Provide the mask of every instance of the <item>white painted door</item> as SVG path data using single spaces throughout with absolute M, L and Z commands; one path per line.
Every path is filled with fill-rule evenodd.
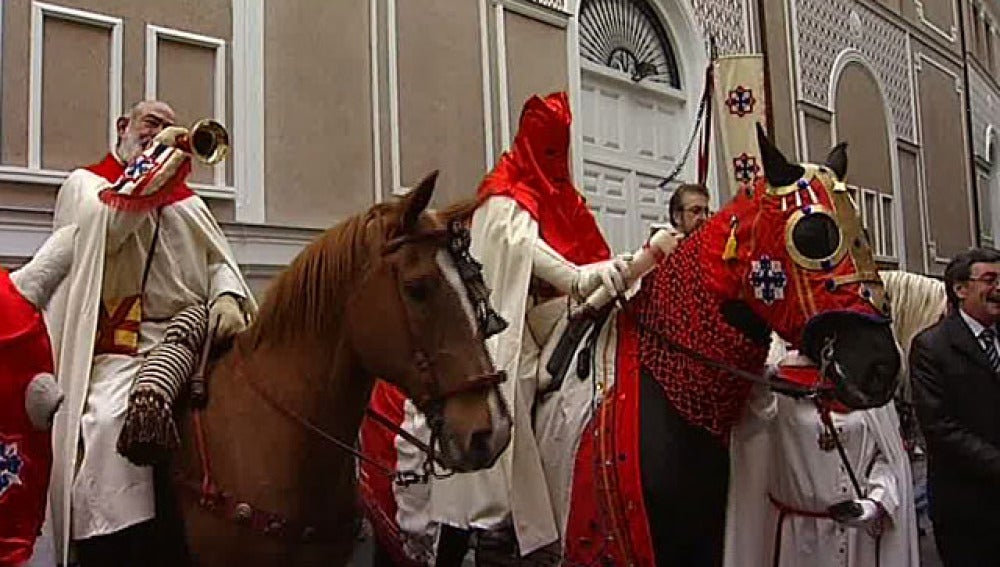
M 578 121 L 582 128 L 583 146 L 583 178 L 579 184 L 615 252 L 619 253 L 633 251 L 645 241 L 651 224 L 668 222 L 668 192 L 658 188 L 659 182 L 673 170 L 685 146 L 692 127 L 681 91 L 661 85 L 649 87 L 636 85 L 622 73 L 584 61 L 581 73 L 581 115 Z M 684 171 L 695 171 L 690 166 Z

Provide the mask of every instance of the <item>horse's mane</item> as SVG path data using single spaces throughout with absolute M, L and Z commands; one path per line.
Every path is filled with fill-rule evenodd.
M 268 290 L 257 317 L 247 333 L 254 345 L 264 342 L 282 343 L 300 341 L 310 336 L 317 337 L 336 327 L 343 317 L 344 302 L 352 282 L 363 274 L 369 261 L 369 250 L 393 236 L 400 222 L 400 211 L 397 203 L 377 204 L 366 212 L 349 218 L 325 232 L 300 252 L 289 266 L 276 279 Z M 374 221 L 381 229 L 375 233 L 380 242 L 368 242 L 369 228 Z
M 936 323 L 946 312 L 947 300 L 943 281 L 929 277 L 897 270 L 879 272 L 890 298 L 890 305 L 893 322 L 893 329 L 905 355 L 909 353 L 909 346 L 914 336 L 924 329 Z

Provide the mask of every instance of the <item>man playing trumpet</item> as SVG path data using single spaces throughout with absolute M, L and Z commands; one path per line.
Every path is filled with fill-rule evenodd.
M 216 321 L 215 340 L 223 340 L 242 330 L 255 305 L 223 234 L 205 203 L 186 185 L 194 135 L 182 128 L 173 127 L 174 111 L 164 102 L 147 101 L 137 104 L 128 116 L 119 118 L 117 147 L 100 163 L 73 171 L 58 192 L 53 228 L 76 226 L 76 241 L 70 269 L 48 309 L 58 380 L 67 397 L 55 420 L 53 473 L 50 493 L 53 533 L 59 562 L 67 564 L 72 541 L 80 567 L 180 563 L 175 551 L 183 546 L 171 537 L 161 517 L 169 506 L 157 494 L 153 468 L 135 466 L 115 450 L 127 411 L 131 388 L 146 356 L 163 338 L 167 322 L 184 309 L 201 304 L 209 306 L 211 320 Z M 199 156 L 208 162 L 221 156 Z

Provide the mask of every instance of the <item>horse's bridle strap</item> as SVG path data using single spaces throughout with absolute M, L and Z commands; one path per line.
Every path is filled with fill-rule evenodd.
M 433 397 L 427 400 L 429 403 L 442 402 L 452 397 L 467 393 L 476 392 L 499 385 L 505 382 L 507 378 L 506 372 L 502 370 L 492 373 L 478 376 L 458 384 L 451 388 L 441 390 Z
M 702 353 L 673 341 L 664 334 L 643 324 L 630 310 L 626 310 L 639 330 L 644 333 L 649 333 L 670 350 L 677 352 L 706 366 L 724 371 L 734 377 L 756 384 L 765 386 L 777 392 L 796 398 L 806 398 L 815 396 L 821 392 L 818 388 L 809 388 L 790 383 L 783 384 L 772 379 L 766 375 L 753 373 L 707 356 Z
M 382 248 L 382 254 L 387 255 L 395 252 L 405 245 L 417 242 L 442 240 L 446 240 L 450 235 L 448 229 L 438 229 L 430 231 L 412 234 L 406 234 L 394 238 L 386 242 Z
M 877 273 L 868 271 L 857 271 L 859 272 L 835 277 L 831 280 L 835 287 L 846 285 L 852 283 L 876 283 L 881 281 L 879 276 Z

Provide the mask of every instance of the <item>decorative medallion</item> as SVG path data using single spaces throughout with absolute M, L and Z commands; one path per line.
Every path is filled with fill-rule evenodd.
M 784 299 L 784 290 L 787 284 L 787 278 L 780 261 L 771 259 L 768 255 L 762 255 L 758 261 L 751 261 L 751 270 L 749 276 L 750 282 L 754 289 L 754 296 L 767 305 L 772 305 L 775 301 Z
M 679 71 L 669 34 L 657 15 L 646 0 L 582 0 L 579 19 L 580 25 L 580 54 L 585 60 L 626 73 L 635 81 L 647 80 L 677 88 L 681 88 Z
M 726 102 L 730 113 L 741 118 L 754 112 L 756 102 L 752 89 L 748 89 L 740 85 L 729 92 Z
M 733 164 L 735 179 L 740 182 L 747 183 L 751 182 L 757 178 L 760 172 L 761 168 L 757 162 L 757 158 L 743 153 L 732 160 Z

